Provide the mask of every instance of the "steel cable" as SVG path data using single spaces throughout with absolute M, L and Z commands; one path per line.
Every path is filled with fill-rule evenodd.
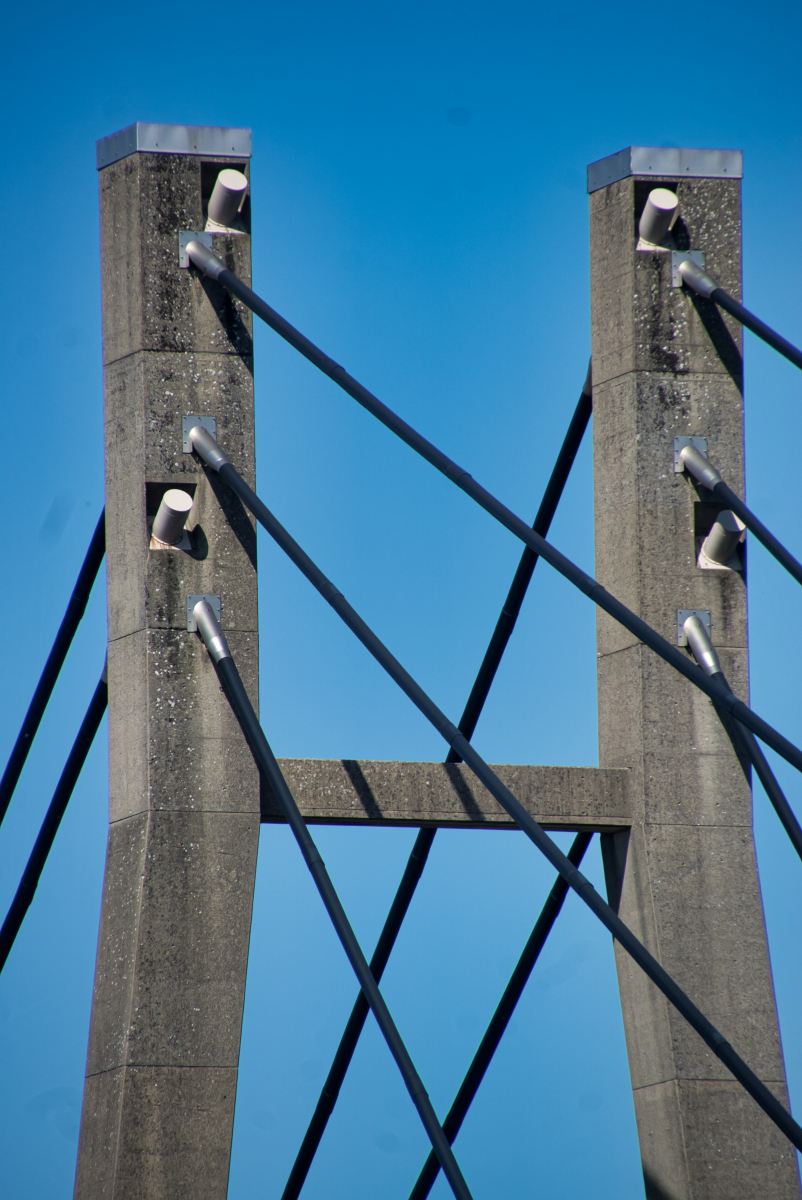
M 33 898 L 66 808 L 106 710 L 108 695 L 105 667 L 64 767 L 15 895 L 0 931 L 0 972 L 4 966 Z
M 105 553 L 105 508 L 98 521 L 64 616 L 26 714 L 0 783 L 0 825 L 4 818 L 43 715 L 85 609 L 95 580 Z
M 321 1141 L 355 1051 L 369 1011 L 364 994 L 359 992 L 280 1200 L 297 1200 Z M 537 562 L 537 555 L 526 546 L 458 726 L 466 738 L 471 738 L 513 630 Z M 378 940 L 369 967 L 379 983 L 413 897 L 436 834 L 436 828 L 422 828 L 418 833 L 401 881 Z M 547 533 L 591 415 L 591 371 L 589 367 L 587 377 L 532 527 L 543 536 Z M 459 756 L 449 747 L 446 763 L 460 762 Z
M 461 733 L 428 696 L 251 489 L 229 461 L 223 461 L 218 472 L 278 544 L 380 664 L 469 767 L 486 788 L 539 849 L 656 986 L 675 1007 L 798 1150 L 802 1150 L 802 1128 L 660 964 L 574 866 Z M 708 678 L 701 669 L 683 657 L 683 674 L 696 673 L 704 683 L 712 686 L 715 697 L 727 692 Z M 742 721 L 736 706 L 762 725 L 766 725 L 733 696 L 735 703 L 724 706 Z

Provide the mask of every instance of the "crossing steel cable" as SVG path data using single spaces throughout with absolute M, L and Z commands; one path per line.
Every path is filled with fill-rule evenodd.
M 103 672 L 64 767 L 15 895 L 0 931 L 0 973 L 4 966 L 34 895 L 65 811 L 106 709 L 108 696 L 106 666 Z
M 802 752 L 738 699 L 718 681 L 707 677 L 683 654 L 560 552 L 479 484 L 472 477 L 386 406 L 280 316 L 224 266 L 222 261 L 199 243 L 190 241 L 186 249 L 192 261 L 209 276 L 220 281 L 277 332 L 415 451 L 474 500 L 487 512 L 546 561 L 599 607 L 709 696 L 717 706 L 729 711 L 798 770 L 802 771 Z M 200 436 L 206 432 L 198 427 L 195 431 Z
M 281 1200 L 295 1200 L 300 1195 L 350 1065 L 370 1009 L 365 993 L 360 991 L 350 1015 L 319 1098 L 284 1188 Z M 401 880 L 369 965 L 374 980 L 379 984 L 424 868 L 436 833 L 436 828 L 420 828 Z
M 802 352 L 763 322 L 719 286 L 700 266 L 688 259 L 679 264 L 678 271 L 685 284 L 691 289 L 700 295 L 711 300 L 795 365 L 802 369 Z
M 357 383 L 351 380 L 349 394 L 368 397 L 359 401 L 432 465 L 464 491 L 501 524 L 532 549 L 592 601 L 703 692 L 719 707 L 729 712 L 798 770 L 802 771 L 802 751 L 760 717 L 717 680 L 706 676 L 675 646 L 670 643 L 530 527 L 457 465 Z M 261 519 L 245 495 L 249 495 L 257 505 L 261 503 L 205 429 L 197 425 L 190 433 L 192 444 L 210 466 L 222 474 L 230 470 L 237 479 L 229 484 L 256 516 Z M 231 275 L 221 264 L 221 274 Z M 204 247 L 200 247 L 206 255 L 215 258 Z
M 36 733 L 78 626 L 84 614 L 90 593 L 105 553 L 105 508 L 101 513 L 59 629 L 0 782 L 0 825 L 4 818 Z
M 247 484 L 207 432 L 198 426 L 189 433 L 192 443 L 204 459 L 223 478 L 282 549 L 396 683 L 475 774 L 480 781 L 652 981 L 794 1145 L 802 1151 L 802 1129 L 784 1107 L 604 900 L 580 873 L 449 719 L 421 688 Z M 741 711 L 772 733 L 774 741 L 785 745 L 785 740 L 730 693 L 733 703 L 726 706 L 742 722 Z M 698 675 L 716 697 L 727 694 L 723 686 L 709 678 L 683 655 L 683 675 Z M 538 539 L 553 554 L 552 547 Z
M 538 559 L 538 553 L 527 545 L 523 551 L 514 578 L 475 681 L 458 727 L 470 741 L 473 734 L 500 662 L 513 631 Z M 546 537 L 592 413 L 592 364 L 590 364 L 581 394 L 533 524 L 532 530 L 542 537 Z M 450 749 L 445 762 L 460 762 L 454 750 Z
M 748 757 L 753 765 L 766 793 L 798 855 L 802 860 L 802 828 L 761 749 L 751 732 L 736 720 L 736 727 Z M 688 642 L 698 663 L 709 676 L 719 676 L 724 686 L 729 687 L 718 656 L 704 626 L 697 616 L 691 615 L 685 621 L 683 627 Z
M 280 1200 L 296 1200 L 299 1196 L 337 1100 L 369 1011 L 364 995 L 359 992 Z M 537 562 L 537 555 L 526 546 L 458 726 L 467 739 L 471 738 L 513 630 Z M 436 834 L 436 828 L 422 828 L 417 835 L 408 862 L 370 962 L 370 967 L 376 981 L 380 981 L 413 897 Z M 547 533 L 590 418 L 592 407 L 592 380 L 589 366 L 585 383 L 532 527 L 544 537 Z M 446 763 L 460 762 L 459 756 L 449 747 Z
M 686 468 L 696 479 L 722 499 L 747 528 L 797 581 L 802 585 L 802 566 L 759 520 L 731 488 L 725 483 L 720 474 L 704 456 L 693 445 L 686 445 L 681 451 L 679 456 Z
M 443 1124 L 443 1129 L 450 1143 L 454 1142 L 520 998 L 542 949 L 561 910 L 568 891 L 568 885 L 562 876 L 558 876 L 507 985 Z M 409 1200 L 426 1200 L 439 1172 L 439 1165 L 435 1156 L 430 1153 L 409 1196 Z M 578 868 L 593 834 L 579 833 L 568 850 L 567 859 Z
M 199 632 L 214 664 L 220 683 L 258 766 L 270 784 L 301 851 L 339 938 L 386 1042 L 396 1062 L 440 1163 L 457 1200 L 471 1200 L 471 1194 L 437 1118 L 432 1104 L 390 1013 L 355 935 L 325 866 L 269 745 L 250 701 L 223 633 L 209 603 L 202 599 L 195 607 L 194 612 Z

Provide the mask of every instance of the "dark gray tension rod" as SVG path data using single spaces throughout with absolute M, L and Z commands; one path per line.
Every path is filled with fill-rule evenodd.
M 4 818 L 36 733 L 78 626 L 85 611 L 90 593 L 105 553 L 105 508 L 101 513 L 59 629 L 0 782 L 0 824 Z
M 359 992 L 280 1200 L 298 1200 L 351 1062 L 369 1011 L 364 994 Z M 537 554 L 525 547 L 511 586 L 470 694 L 458 728 L 470 740 L 488 695 L 500 662 L 512 633 L 537 562 Z M 417 835 L 408 862 L 370 962 L 371 973 L 379 984 L 409 908 L 436 834 L 436 828 L 422 828 Z M 546 536 L 592 412 L 590 366 L 584 386 L 532 527 L 541 535 Z M 453 749 L 449 749 L 446 763 L 461 761 Z
M 515 626 L 538 559 L 538 553 L 527 545 L 522 554 L 514 578 L 472 689 L 458 728 L 470 741 L 499 665 Z M 592 368 L 591 364 L 578 402 L 532 527 L 533 531 L 542 537 L 546 537 L 592 413 Z M 445 762 L 460 762 L 459 758 L 451 748 Z
M 558 876 L 507 985 L 443 1124 L 443 1128 L 449 1142 L 453 1144 L 516 1007 L 546 941 L 562 908 L 569 886 L 562 877 Z M 430 1154 L 409 1196 L 409 1200 L 426 1200 L 439 1172 L 439 1165 L 435 1156 Z M 567 856 L 572 865 L 579 867 L 593 834 L 581 833 L 574 839 Z
M 802 566 L 759 520 L 738 496 L 723 480 L 720 474 L 702 454 L 693 445 L 686 445 L 681 451 L 679 456 L 688 472 L 723 500 L 748 529 L 792 576 L 798 582 L 802 585 Z
M 701 267 L 687 259 L 679 265 L 679 274 L 687 286 L 700 295 L 711 300 L 795 365 L 802 369 L 802 352 L 763 322 L 719 286 Z
M 372 974 L 325 866 L 269 745 L 252 706 L 221 628 L 210 605 L 203 599 L 195 606 L 194 613 L 198 629 L 216 669 L 219 680 L 259 768 L 270 784 L 301 851 L 334 927 L 387 1044 L 396 1062 L 447 1179 L 457 1200 L 471 1200 L 471 1194 L 436 1116 L 433 1106 Z
M 747 754 L 763 786 L 765 791 L 798 855 L 802 860 L 802 828 L 753 735 L 741 723 L 736 721 L 736 727 Z M 699 665 L 710 676 L 720 676 L 724 685 L 729 686 L 724 675 L 718 654 L 713 646 L 704 626 L 697 616 L 692 615 L 685 620 L 683 627 L 687 640 Z
M 708 678 L 677 647 L 672 645 L 499 501 L 456 464 L 382 403 L 282 318 L 226 268 L 221 260 L 197 242 L 190 242 L 186 249 L 193 262 L 232 291 L 287 340 L 408 445 L 479 504 L 484 509 L 597 605 L 709 697 L 717 705 L 733 715 L 795 767 L 802 772 L 802 751 L 756 714 L 716 678 Z M 218 457 L 221 468 L 228 460 L 211 437 L 199 426 L 190 435 L 198 434 L 193 444 L 199 452 L 205 436 L 209 438 L 208 452 Z
M 199 426 L 190 431 L 190 441 L 206 463 L 222 477 L 281 548 L 343 620 L 371 654 L 461 758 L 481 782 L 651 980 L 655 984 L 780 1129 L 798 1149 L 802 1150 L 802 1128 L 617 915 L 576 868 L 454 725 L 422 689 L 245 482 L 205 429 Z M 695 673 L 710 686 L 711 680 L 683 655 L 683 674 Z M 741 720 L 740 710 L 754 717 L 746 706 L 736 702 L 740 709 L 734 715 Z M 722 685 L 715 684 L 716 697 L 724 691 Z M 552 547 L 538 539 L 553 554 Z
M 0 972 L 4 966 L 34 895 L 65 811 L 106 709 L 108 695 L 106 667 L 95 691 L 56 788 L 10 908 L 0 931 Z

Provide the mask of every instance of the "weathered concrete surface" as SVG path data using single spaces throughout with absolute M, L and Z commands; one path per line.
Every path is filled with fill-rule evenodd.
M 279 763 L 302 814 L 310 824 L 403 825 L 469 828 L 517 828 L 512 820 L 464 764 L 376 761 L 283 759 Z M 590 768 L 497 765 L 492 768 L 535 819 L 547 828 L 611 832 L 631 825 L 632 813 L 628 771 Z M 262 821 L 283 821 L 279 805 L 268 786 L 262 796 Z
M 709 303 L 670 286 L 670 253 L 636 250 L 637 222 L 649 191 L 663 181 L 625 179 L 590 196 L 596 570 L 600 582 L 674 644 L 679 608 L 711 610 L 713 640 L 735 693 L 749 699 L 745 578 L 737 573 L 696 569 L 694 505 L 713 497 L 673 471 L 673 436 L 706 435 L 711 459 L 736 491 L 744 485 L 741 327 Z M 600 765 L 631 771 L 633 832 L 602 838 L 611 900 L 619 899 L 622 917 L 764 1081 L 785 1099 L 784 1072 L 753 841 L 749 779 L 714 708 L 707 699 L 600 610 L 597 623 Z M 652 1200 L 731 1200 L 768 1195 L 782 1199 L 800 1196 L 795 1156 L 788 1143 L 619 947 L 615 947 L 647 1195 Z M 682 214 L 674 232 L 678 249 L 704 249 L 707 269 L 733 296 L 740 297 L 740 182 L 733 180 L 667 180 L 663 184 L 678 192 Z
M 181 417 L 187 413 L 216 416 L 219 439 L 247 480 L 255 481 L 251 316 L 217 287 L 178 266 L 178 231 L 203 228 L 200 157 L 136 154 L 100 171 L 104 353 L 109 661 L 110 826 L 75 1192 L 80 1199 L 221 1200 L 226 1195 L 260 817 L 258 774 L 199 637 L 186 631 L 186 595 L 216 592 L 222 596 L 222 621 L 250 696 L 258 707 L 258 643 L 255 526 L 237 499 L 182 449 Z M 165 489 L 174 485 L 192 491 L 191 551 L 150 550 L 149 522 Z M 215 249 L 242 278 L 250 279 L 250 237 L 216 237 Z

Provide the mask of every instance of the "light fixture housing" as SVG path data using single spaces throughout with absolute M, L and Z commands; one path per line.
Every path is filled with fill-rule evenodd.
M 723 566 L 730 566 L 746 527 L 731 510 L 723 510 L 719 514 L 701 547 L 701 552 L 711 563 Z
M 639 222 L 639 235 L 641 239 L 654 245 L 659 245 L 672 228 L 679 214 L 679 199 L 675 193 L 666 188 L 655 188 L 650 192 Z
M 230 227 L 241 210 L 248 188 L 248 179 L 243 173 L 232 168 L 224 168 L 218 175 L 208 205 L 208 218 L 216 224 L 226 227 Z
M 193 504 L 193 497 L 188 493 L 179 489 L 169 489 L 163 496 L 153 523 L 152 533 L 154 538 L 167 545 L 172 546 L 180 542 L 184 533 L 184 528 Z

